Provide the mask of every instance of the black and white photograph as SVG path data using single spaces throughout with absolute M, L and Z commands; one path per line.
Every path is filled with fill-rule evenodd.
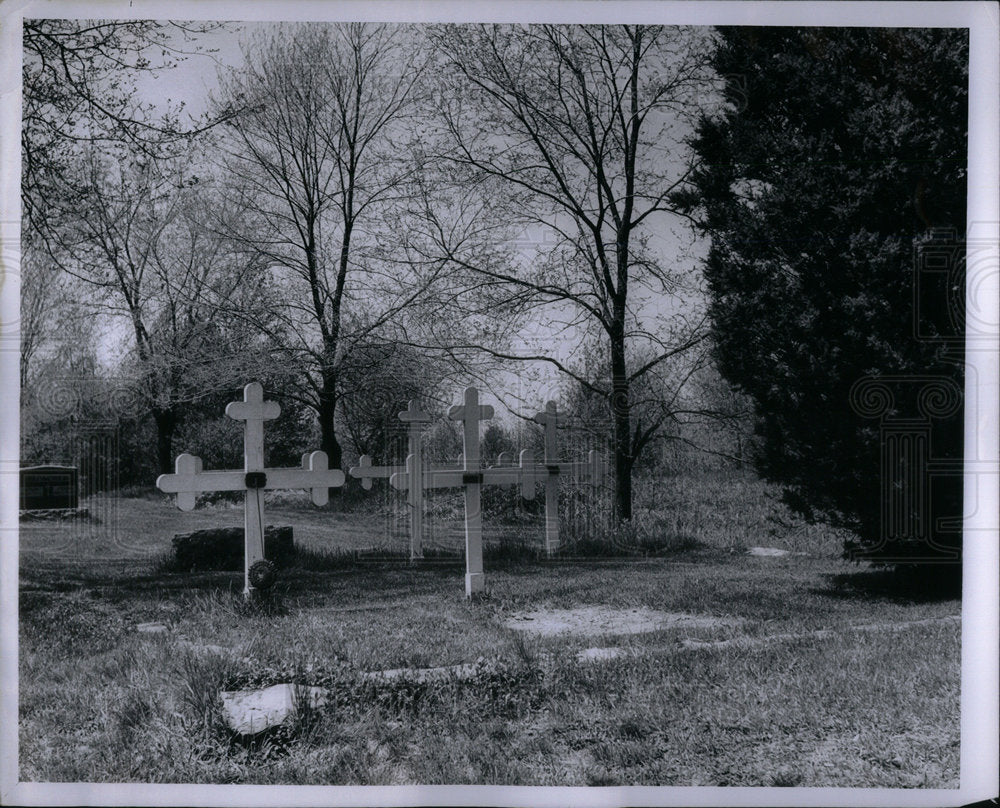
M 354 2 L 134 3 L 3 4 L 2 275 L 2 804 L 16 805 L 956 805 L 997 796 L 998 355 L 1000 26 L 992 3 Z

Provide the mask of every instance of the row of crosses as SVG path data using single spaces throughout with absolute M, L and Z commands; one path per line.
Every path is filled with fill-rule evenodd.
M 559 546 L 558 489 L 560 476 L 575 475 L 599 484 L 603 477 L 603 458 L 593 450 L 585 462 L 557 462 L 557 430 L 560 420 L 554 402 L 548 402 L 544 410 L 532 419 L 544 427 L 544 462 L 533 462 L 530 450 L 521 451 L 518 465 L 513 465 L 507 455 L 500 455 L 498 466 L 484 468 L 480 461 L 479 424 L 495 415 L 492 406 L 480 405 L 478 391 L 471 386 L 464 391 L 464 402 L 449 409 L 449 418 L 463 423 L 463 452 L 459 468 L 424 468 L 421 446 L 422 427 L 433 419 L 413 401 L 398 416 L 408 427 L 408 455 L 404 466 L 373 466 L 371 456 L 365 455 L 348 472 L 369 490 L 374 479 L 387 479 L 393 488 L 407 492 L 410 521 L 410 551 L 412 560 L 422 557 L 424 491 L 431 488 L 464 488 L 465 519 L 466 595 L 471 598 L 485 590 L 482 547 L 481 487 L 485 485 L 520 486 L 523 498 L 534 498 L 537 483 L 545 486 L 545 541 L 547 553 L 554 553 Z M 261 384 L 254 382 L 244 388 L 244 400 L 228 404 L 225 415 L 244 422 L 244 471 L 203 471 L 201 458 L 182 453 L 176 460 L 176 473 L 161 475 L 155 484 L 161 491 L 177 494 L 177 506 L 182 510 L 193 510 L 197 493 L 216 491 L 243 491 L 245 495 L 245 540 L 244 593 L 249 596 L 256 588 L 254 572 L 264 560 L 263 523 L 263 490 L 302 488 L 311 490 L 313 503 L 319 506 L 327 502 L 329 488 L 343 485 L 345 478 L 342 471 L 328 468 L 327 454 L 320 451 L 304 454 L 301 468 L 265 469 L 263 459 L 263 421 L 277 418 L 281 409 L 276 402 L 264 400 Z

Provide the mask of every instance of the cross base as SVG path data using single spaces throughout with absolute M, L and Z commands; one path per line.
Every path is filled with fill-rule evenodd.
M 475 573 L 467 573 L 465 576 L 465 581 L 466 597 L 470 599 L 485 593 L 485 575 L 481 572 Z

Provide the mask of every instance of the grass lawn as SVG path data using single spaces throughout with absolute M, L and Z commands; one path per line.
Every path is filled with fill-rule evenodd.
M 387 515 L 309 510 L 290 498 L 268 504 L 268 523 L 294 525 L 301 558 L 283 572 L 270 607 L 245 608 L 239 573 L 166 573 L 160 559 L 172 534 L 210 525 L 242 524 L 242 508 L 208 507 L 183 515 L 161 496 L 116 501 L 116 532 L 105 525 L 22 524 L 20 583 L 20 778 L 31 781 L 347 784 L 471 783 L 537 785 L 726 785 L 958 787 L 960 623 L 958 599 L 911 596 L 893 587 L 886 574 L 839 560 L 840 535 L 796 522 L 780 509 L 772 489 L 748 478 L 662 480 L 637 521 L 659 551 L 645 557 L 532 561 L 487 556 L 487 596 L 465 602 L 461 563 L 344 562 L 332 550 L 405 545 Z M 251 740 L 235 738 L 222 721 L 218 692 L 285 682 L 328 688 L 330 701 L 314 711 L 303 706 L 291 724 Z M 645 633 L 545 636 L 508 628 L 504 621 L 527 612 L 592 607 L 718 617 L 717 625 L 669 625 Z M 477 663 L 474 675 L 429 681 L 371 678 L 366 672 Z M 523 522 L 487 532 L 494 546 L 513 539 L 541 543 L 541 525 Z M 435 534 L 442 545 L 454 544 L 457 524 L 441 520 Z M 780 547 L 793 554 L 778 558 L 748 556 L 750 546 Z M 135 626 L 156 620 L 170 629 L 157 635 L 138 632 Z M 588 661 L 577 654 L 595 648 L 620 650 Z

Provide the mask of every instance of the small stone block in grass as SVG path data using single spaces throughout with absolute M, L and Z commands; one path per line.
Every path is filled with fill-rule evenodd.
M 137 625 L 135 630 L 139 633 L 148 634 L 157 634 L 166 633 L 168 630 L 168 626 L 160 622 L 145 622 Z
M 322 688 L 298 686 L 286 683 L 257 690 L 233 691 L 224 691 L 220 693 L 223 715 L 228 726 L 236 733 L 243 736 L 252 736 L 281 725 L 295 714 L 298 704 L 297 699 L 307 700 L 309 708 L 318 709 L 327 703 L 328 692 Z
M 200 571 L 209 570 L 238 571 L 244 568 L 244 529 L 240 527 L 204 529 L 176 535 L 172 539 L 174 565 L 181 571 Z M 280 566 L 287 564 L 295 554 L 292 526 L 269 526 L 265 528 L 264 541 L 265 558 Z

